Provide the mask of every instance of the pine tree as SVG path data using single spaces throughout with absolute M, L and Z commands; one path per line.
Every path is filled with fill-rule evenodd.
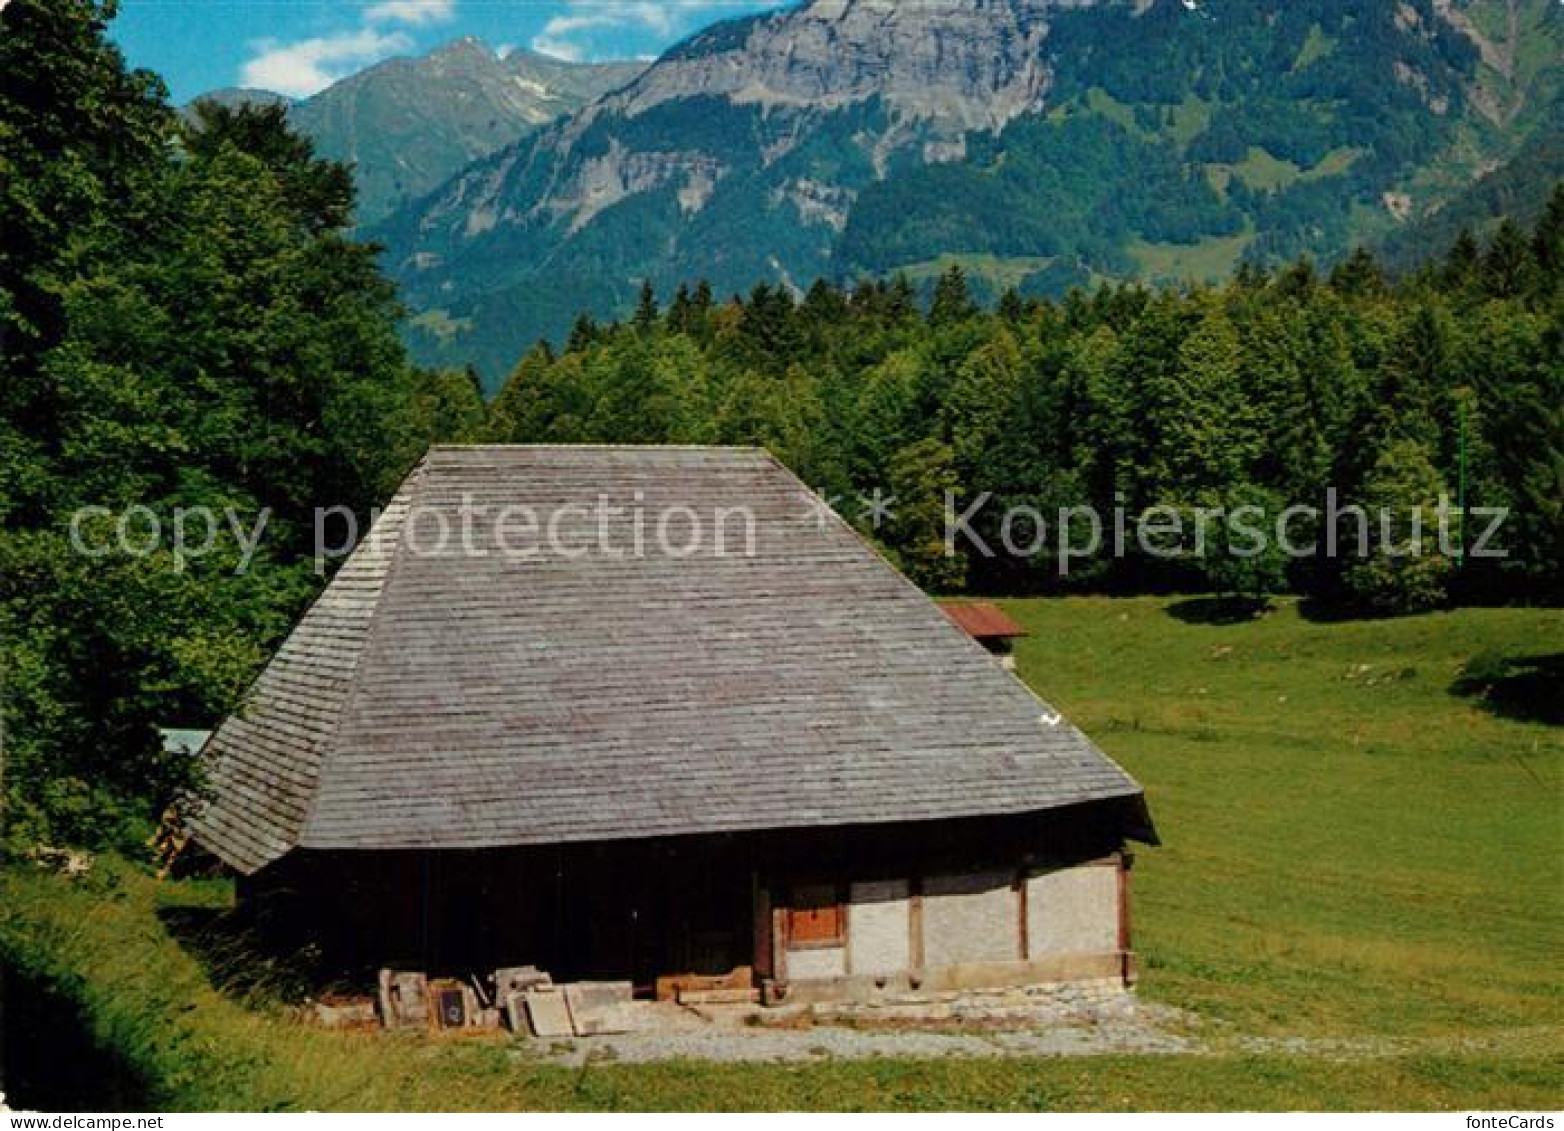
M 1437 444 L 1439 434 L 1438 414 L 1445 402 L 1449 381 L 1448 336 L 1444 318 L 1434 306 L 1424 303 L 1403 320 L 1380 367 L 1380 380 L 1377 392 L 1377 429 L 1381 438 L 1401 437 L 1433 449 Z
M 1152 437 L 1144 479 L 1152 502 L 1185 503 L 1206 492 L 1224 493 L 1245 480 L 1258 451 L 1257 419 L 1244 393 L 1241 377 L 1243 360 L 1238 335 L 1224 309 L 1209 301 L 1201 318 L 1179 347 L 1173 364 L 1147 383 L 1147 413 L 1139 423 Z
M 1302 256 L 1277 275 L 1272 284 L 1273 291 L 1281 296 L 1294 299 L 1307 298 L 1318 284 L 1318 278 L 1314 263 L 1308 256 Z
M 1251 406 L 1260 439 L 1252 473 L 1293 501 L 1309 497 L 1324 484 L 1328 471 L 1329 453 L 1322 434 L 1316 373 L 1311 372 L 1310 352 L 1297 306 L 1290 304 L 1265 303 L 1248 312 L 1241 325 L 1242 383 Z
M 576 317 L 566 343 L 566 353 L 581 353 L 589 349 L 598 339 L 599 333 L 597 325 L 589 313 L 583 311 Z
M 1260 290 L 1269 285 L 1270 277 L 1263 264 L 1259 263 L 1246 256 L 1240 263 L 1237 272 L 1234 277 L 1234 286 L 1241 290 L 1255 291 Z
M 804 339 L 796 308 L 790 292 L 784 287 L 758 283 L 743 307 L 740 325 L 742 341 L 741 355 L 744 363 L 765 372 L 780 373 L 802 356 Z
M 710 313 L 714 305 L 712 287 L 708 280 L 701 278 L 697 283 L 694 294 L 693 303 L 693 313 L 702 320 Z
M 883 310 L 885 320 L 891 325 L 903 325 L 917 316 L 917 305 L 916 292 L 910 281 L 904 273 L 898 272 L 886 290 L 884 296 Z
M 416 373 L 409 408 L 409 425 L 417 440 L 415 447 L 419 449 L 438 443 L 469 443 L 479 441 L 486 431 L 488 412 L 483 399 L 481 382 L 477 370 L 470 366 L 460 370 L 443 370 Z
M 692 327 L 694 314 L 693 305 L 688 285 L 684 283 L 680 283 L 669 306 L 666 317 L 666 325 L 672 331 L 678 333 L 689 333 Z
M 659 321 L 660 313 L 654 289 L 650 280 L 643 280 L 639 292 L 638 301 L 632 324 L 642 335 L 649 334 Z
M 1501 224 L 1481 262 L 1481 276 L 1487 293 L 1502 298 L 1516 298 L 1529 292 L 1534 284 L 1535 263 L 1531 246 L 1517 224 L 1507 218 Z
M 929 322 L 936 326 L 945 326 L 960 322 L 972 316 L 976 311 L 970 299 L 965 273 L 959 264 L 953 264 L 940 276 L 935 288 L 929 314 Z
M 800 313 L 806 322 L 820 329 L 836 326 L 848 314 L 848 303 L 846 297 L 839 290 L 823 279 L 818 279 L 810 287 L 800 308 Z
M 1536 226 L 1532 243 L 1532 252 L 1545 290 L 1557 290 L 1564 275 L 1564 181 L 1556 185 Z
M 1463 228 L 1450 248 L 1440 272 L 1441 281 L 1446 288 L 1453 290 L 1462 290 L 1472 287 L 1478 279 L 1482 256 L 1481 250 L 1475 237 L 1469 228 Z
M 1359 247 L 1333 270 L 1329 282 L 1333 290 L 1352 296 L 1370 296 L 1382 294 L 1386 288 L 1386 280 L 1373 254 L 1367 248 Z

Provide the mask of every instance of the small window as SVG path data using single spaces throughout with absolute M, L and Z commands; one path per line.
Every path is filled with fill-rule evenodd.
M 789 943 L 794 946 L 829 946 L 843 944 L 845 937 L 845 915 L 838 890 L 832 885 L 811 885 L 794 889 L 792 905 L 789 916 Z

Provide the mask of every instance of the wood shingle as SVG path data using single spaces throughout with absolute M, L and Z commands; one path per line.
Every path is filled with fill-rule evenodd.
M 262 674 L 242 709 L 210 741 L 211 801 L 190 821 L 194 837 L 241 872 L 252 872 L 293 849 L 475 848 L 1022 813 L 1140 794 L 1137 783 L 1005 670 L 766 452 L 745 448 L 444 447 L 433 450 Z M 554 526 L 571 553 L 518 554 L 519 506 Z M 654 535 L 661 515 L 670 515 L 675 553 L 700 523 L 704 543 L 686 557 L 663 551 Z M 718 515 L 727 515 L 725 554 L 713 551 Z M 747 553 L 744 515 L 753 516 L 754 554 Z

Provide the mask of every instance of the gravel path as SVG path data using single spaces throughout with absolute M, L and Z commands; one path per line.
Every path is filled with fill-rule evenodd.
M 1191 1015 L 1169 1007 L 1142 1002 L 1122 990 L 1066 987 L 932 996 L 871 1005 L 755 1010 L 743 1008 L 692 1010 L 666 1003 L 645 1003 L 640 1021 L 646 1031 L 532 1044 L 518 1049 L 518 1056 L 540 1056 L 559 1063 L 640 1062 L 686 1059 L 728 1062 L 802 1062 L 834 1058 L 1034 1057 L 1121 1054 L 1155 1055 L 1205 1051 L 1192 1032 L 1199 1022 Z
M 669 1003 L 637 1002 L 631 1009 L 636 1032 L 565 1040 L 517 1042 L 515 1057 L 567 1064 L 693 1060 L 720 1062 L 806 1062 L 833 1059 L 991 1057 L 1071 1057 L 1109 1055 L 1226 1054 L 1358 1059 L 1425 1053 L 1467 1054 L 1555 1046 L 1564 1038 L 1564 1025 L 1495 1031 L 1465 1038 L 1425 1039 L 1370 1036 L 1343 1038 L 1248 1034 L 1167 1005 L 1143 1001 L 1115 984 L 1058 986 L 926 996 L 866 1005 L 796 1006 L 768 1009 L 736 1006 L 693 1009 Z

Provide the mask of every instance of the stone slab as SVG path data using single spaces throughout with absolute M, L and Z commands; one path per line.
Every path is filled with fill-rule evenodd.
M 420 972 L 398 971 L 383 968 L 379 975 L 379 991 L 378 1002 L 382 1023 L 389 1029 L 425 1028 L 430 1024 L 431 1018 L 427 976 Z
M 324 1002 L 314 1003 L 317 1020 L 323 1027 L 336 1029 L 357 1028 L 373 1028 L 378 1022 L 377 1004 L 373 999 L 365 998 L 360 1000 Z
M 627 982 L 582 982 L 567 984 L 563 989 L 575 1035 L 585 1036 L 629 1032 L 630 1025 L 623 1008 L 633 1002 L 633 983 Z
M 525 1002 L 529 1027 L 534 1036 L 545 1038 L 568 1037 L 575 1034 L 565 994 L 556 989 L 535 989 L 523 992 Z
M 494 971 L 495 1001 L 504 1003 L 511 994 L 538 987 L 553 985 L 551 974 L 532 965 L 500 968 Z

